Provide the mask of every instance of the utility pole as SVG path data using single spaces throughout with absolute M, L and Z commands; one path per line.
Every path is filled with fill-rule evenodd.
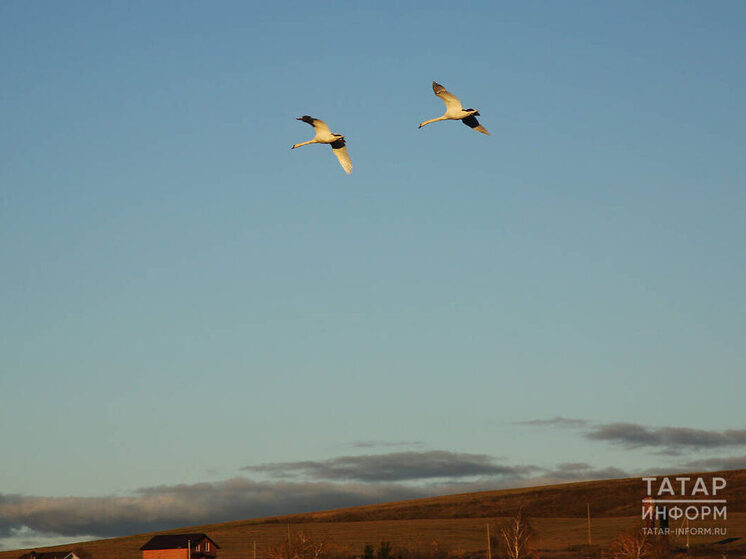
M 590 546 L 592 545 L 591 530 L 590 509 L 590 505 L 591 504 L 587 503 L 587 519 L 588 541 L 588 545 Z
M 487 541 L 488 555 L 488 559 L 491 559 L 491 545 L 490 530 L 489 521 L 487 524 Z
M 253 559 L 256 559 L 256 541 L 254 541 L 253 544 Z

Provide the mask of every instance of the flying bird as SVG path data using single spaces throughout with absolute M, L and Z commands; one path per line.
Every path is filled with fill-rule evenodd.
M 464 124 L 481 133 L 491 135 L 484 127 L 480 125 L 475 116 L 481 116 L 477 109 L 464 109 L 460 100 L 441 85 L 433 81 L 432 87 L 436 96 L 443 100 L 446 106 L 446 111 L 443 116 L 422 122 L 419 126 L 420 128 L 430 123 L 442 120 L 461 120 Z
M 351 173 L 353 166 L 346 147 L 344 136 L 340 134 L 332 133 L 327 125 L 324 121 L 305 115 L 296 119 L 307 123 L 313 127 L 315 131 L 315 136 L 311 140 L 293 145 L 291 149 L 310 144 L 316 143 L 329 144 L 342 167 L 347 174 Z

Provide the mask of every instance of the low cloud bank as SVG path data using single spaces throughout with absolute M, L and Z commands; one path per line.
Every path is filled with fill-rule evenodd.
M 534 466 L 520 466 L 516 467 L 497 464 L 492 457 L 482 454 L 457 453 L 444 451 L 414 452 L 410 451 L 371 455 L 338 457 L 322 461 L 306 461 L 273 463 L 243 467 L 245 471 L 266 474 L 276 477 L 290 477 L 301 476 L 317 480 L 353 480 L 365 482 L 387 482 L 424 480 L 436 478 L 446 478 L 451 479 L 478 476 L 519 477 L 538 468 Z
M 596 426 L 586 434 L 587 439 L 605 441 L 631 448 L 640 447 L 654 447 L 673 450 L 688 449 L 710 449 L 739 446 L 746 446 L 746 430 L 708 430 L 683 427 L 670 427 L 654 428 L 632 423 L 620 423 L 603 424 Z
M 631 422 L 619 422 L 599 423 L 581 419 L 558 417 L 550 419 L 539 419 L 517 422 L 517 425 L 542 427 L 551 426 L 585 429 L 584 438 L 594 441 L 603 441 L 626 449 L 637 448 L 646 448 L 655 449 L 659 454 L 670 455 L 678 455 L 687 450 L 708 450 L 742 446 L 746 447 L 746 429 L 709 430 L 684 427 L 653 427 Z
M 150 487 L 137 490 L 132 497 L 66 497 L 62 498 L 0 494 L 0 537 L 8 537 L 23 527 L 40 533 L 73 536 L 88 535 L 111 537 L 228 520 L 303 512 L 418 497 L 427 494 L 425 490 L 405 487 L 401 485 L 303 482 L 257 482 L 242 477 L 219 482 Z
M 22 533 L 28 542 L 36 539 L 42 546 L 44 538 L 62 536 L 85 539 L 117 536 L 232 520 L 299 513 L 456 493 L 589 479 L 601 479 L 625 474 L 617 469 L 596 469 L 585 463 L 562 464 L 550 469 L 531 465 L 515 466 L 502 465 L 487 455 L 434 451 L 430 452 L 395 452 L 381 455 L 345 456 L 322 461 L 289 462 L 249 466 L 243 470 L 279 476 L 304 476 L 310 480 L 279 479 L 260 481 L 239 477 L 217 482 L 169 485 L 140 488 L 128 496 L 76 497 L 53 497 L 0 494 L 0 547 L 8 548 L 8 541 L 18 542 Z

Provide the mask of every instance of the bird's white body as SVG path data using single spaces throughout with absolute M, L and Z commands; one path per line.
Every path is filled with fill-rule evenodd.
M 344 136 L 340 134 L 333 133 L 325 122 L 306 115 L 297 119 L 305 122 L 313 126 L 315 133 L 314 138 L 308 141 L 295 144 L 290 148 L 293 149 L 306 145 L 316 143 L 327 144 L 331 145 L 334 154 L 347 174 L 350 174 L 353 168 L 351 160 L 347 151 Z
M 342 135 L 332 133 L 326 123 L 320 120 L 309 117 L 313 121 L 308 123 L 314 127 L 315 135 L 312 140 L 294 145 L 293 148 L 314 143 L 324 143 L 329 144 L 343 137 Z M 302 117 L 296 120 L 306 120 Z
M 478 110 L 474 109 L 464 109 L 461 102 L 456 96 L 449 92 L 441 85 L 433 81 L 433 92 L 446 104 L 446 110 L 443 116 L 421 122 L 419 128 L 431 123 L 443 120 L 460 120 L 473 129 L 486 135 L 490 135 L 488 131 L 478 123 L 475 116 L 480 116 Z

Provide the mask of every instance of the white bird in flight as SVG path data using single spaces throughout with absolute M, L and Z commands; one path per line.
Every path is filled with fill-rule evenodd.
M 460 100 L 441 85 L 433 81 L 432 87 L 436 96 L 443 100 L 446 106 L 446 111 L 443 116 L 422 122 L 419 126 L 420 128 L 430 123 L 442 120 L 461 120 L 464 124 L 481 133 L 491 135 L 484 127 L 480 125 L 475 116 L 481 116 L 477 109 L 464 109 Z
M 305 115 L 295 120 L 300 120 L 309 124 L 315 129 L 315 135 L 313 139 L 302 143 L 294 144 L 291 149 L 310 144 L 316 143 L 329 144 L 342 167 L 347 174 L 351 173 L 353 166 L 346 148 L 345 140 L 343 135 L 332 133 L 326 123 L 321 120 L 313 118 L 307 115 Z

